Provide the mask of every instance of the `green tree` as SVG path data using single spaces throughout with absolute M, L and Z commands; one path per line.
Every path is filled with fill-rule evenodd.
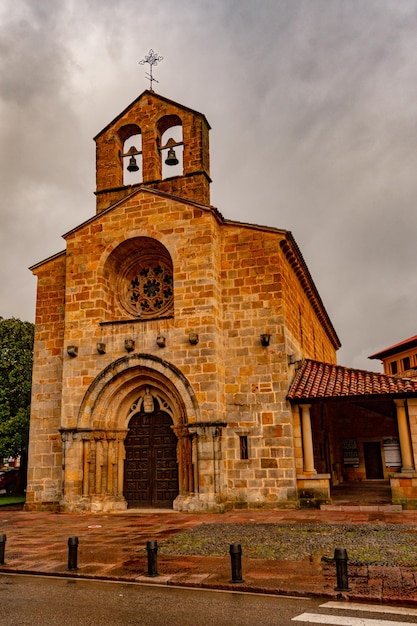
M 15 318 L 5 319 L 0 316 L 0 458 L 21 455 L 22 466 L 26 468 L 29 432 L 30 407 L 33 357 L 34 325 Z

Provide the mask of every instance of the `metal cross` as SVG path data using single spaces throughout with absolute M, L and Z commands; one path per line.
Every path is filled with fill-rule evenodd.
M 148 55 L 138 63 L 141 65 L 145 65 L 143 64 L 148 63 L 150 67 L 150 73 L 145 72 L 145 76 L 150 80 L 150 89 L 152 92 L 152 83 L 154 82 L 158 83 L 159 81 L 154 78 L 152 74 L 152 69 L 153 65 L 157 65 L 158 62 L 163 60 L 164 57 L 160 56 L 151 49 L 150 48 Z

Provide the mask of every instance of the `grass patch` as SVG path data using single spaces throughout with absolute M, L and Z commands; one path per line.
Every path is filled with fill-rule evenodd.
M 0 494 L 0 507 L 5 506 L 23 504 L 25 503 L 26 498 L 25 494 Z
M 227 556 L 230 543 L 241 543 L 243 555 L 249 558 L 255 558 L 285 560 L 309 560 L 333 557 L 335 548 L 344 547 L 348 552 L 349 562 L 358 565 L 404 565 L 417 567 L 417 543 L 415 539 L 415 527 L 392 524 L 337 525 L 325 524 L 225 524 L 218 523 L 201 525 L 173 536 L 162 542 L 160 546 L 161 553 L 185 555 Z

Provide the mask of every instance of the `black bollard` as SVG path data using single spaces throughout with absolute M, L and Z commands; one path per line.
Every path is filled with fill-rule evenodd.
M 68 539 L 68 570 L 78 570 L 77 564 L 78 538 L 79 537 L 73 536 Z
M 241 545 L 237 543 L 232 543 L 234 544 L 230 544 L 230 550 L 232 576 L 231 583 L 237 583 L 244 582 L 242 575 L 242 565 L 241 560 L 242 550 Z
M 5 563 L 5 553 L 6 535 L 4 534 L 0 534 L 0 565 L 4 565 Z
M 336 568 L 337 586 L 335 589 L 337 591 L 350 591 L 348 583 L 348 570 L 347 566 L 348 560 L 347 550 L 342 548 L 336 548 L 334 552 L 334 560 L 336 564 Z
M 147 575 L 150 577 L 154 577 L 158 576 L 157 561 L 157 554 L 158 548 L 156 540 L 148 540 L 147 543 L 148 567 L 148 571 Z

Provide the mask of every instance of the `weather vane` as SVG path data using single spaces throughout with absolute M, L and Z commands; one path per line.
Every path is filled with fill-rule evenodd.
M 154 78 L 152 74 L 152 67 L 157 65 L 158 62 L 162 61 L 164 57 L 160 56 L 151 49 L 150 48 L 148 55 L 138 63 L 141 65 L 145 65 L 143 64 L 148 63 L 150 67 L 150 72 L 145 72 L 145 76 L 150 80 L 150 89 L 152 92 L 152 83 L 154 82 L 158 83 L 159 81 Z

